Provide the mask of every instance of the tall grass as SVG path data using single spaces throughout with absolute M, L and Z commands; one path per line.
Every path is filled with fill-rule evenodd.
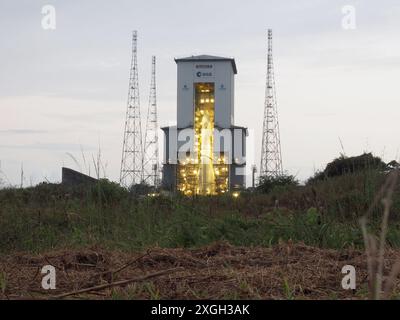
M 367 259 L 369 282 L 369 288 L 370 298 L 376 299 L 389 298 L 394 284 L 395 279 L 400 272 L 400 260 L 398 260 L 392 268 L 389 277 L 388 276 L 384 287 L 383 289 L 384 267 L 384 258 L 388 229 L 389 217 L 393 202 L 393 198 L 397 185 L 399 177 L 399 170 L 395 170 L 390 173 L 365 216 L 360 219 L 364 240 Z M 383 209 L 383 213 L 381 221 L 381 226 L 379 236 L 375 236 L 372 232 L 368 232 L 367 223 L 370 218 L 370 214 L 377 205 L 380 200 L 382 203 Z
M 255 245 L 268 246 L 287 240 L 325 248 L 363 247 L 363 236 L 358 223 L 358 219 L 383 178 L 371 172 L 364 175 L 357 174 L 335 178 L 310 186 L 276 190 L 267 195 L 244 193 L 237 199 L 233 199 L 229 196 L 188 198 L 179 196 L 159 197 L 137 197 L 115 184 L 105 181 L 91 187 L 68 188 L 60 185 L 43 184 L 34 188 L 0 190 L 0 252 L 9 252 L 17 250 L 39 251 L 59 247 L 76 247 L 99 244 L 106 247 L 130 250 L 142 249 L 150 246 L 175 247 L 193 247 L 205 245 L 218 240 L 225 240 L 235 245 L 251 246 Z M 388 242 L 394 246 L 400 246 L 399 220 L 393 214 L 388 232 Z M 371 214 L 370 230 L 379 230 L 379 221 L 373 217 L 379 214 L 379 209 L 375 208 Z M 393 192 L 393 208 L 398 204 L 397 193 Z

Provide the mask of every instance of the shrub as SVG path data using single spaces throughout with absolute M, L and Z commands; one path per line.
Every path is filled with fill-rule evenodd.
M 373 156 L 371 153 L 365 153 L 359 156 L 349 157 L 342 155 L 331 162 L 327 164 L 326 168 L 322 171 L 317 172 L 314 176 L 309 179 L 307 183 L 312 183 L 316 181 L 334 177 L 341 176 L 346 174 L 359 172 L 367 170 L 374 170 L 383 171 L 387 169 L 388 167 L 385 162 L 382 161 L 381 158 Z
M 122 200 L 127 195 L 127 191 L 122 187 L 118 183 L 112 182 L 106 179 L 100 179 L 98 182 L 90 186 L 90 190 L 93 200 L 98 203 L 109 204 L 113 204 Z
M 269 193 L 275 189 L 278 188 L 283 188 L 285 189 L 289 187 L 293 187 L 298 185 L 299 184 L 295 177 L 291 175 L 282 175 L 274 177 L 266 176 L 261 176 L 259 181 L 259 185 L 257 186 L 256 190 L 262 193 Z
M 133 195 L 146 195 L 154 191 L 154 187 L 151 186 L 144 182 L 141 183 L 132 185 L 129 190 Z

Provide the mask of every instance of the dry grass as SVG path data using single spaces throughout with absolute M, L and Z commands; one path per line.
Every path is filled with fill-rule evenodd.
M 363 218 L 361 218 L 361 225 L 363 233 L 367 260 L 369 284 L 369 298 L 378 300 L 382 298 L 386 299 L 390 297 L 395 284 L 395 280 L 400 271 L 400 260 L 396 261 L 390 272 L 388 277 L 384 278 L 384 259 L 386 244 L 386 239 L 388 228 L 388 223 L 392 205 L 393 194 L 398 182 L 399 174 L 399 170 L 395 170 L 390 173 L 386 181 L 379 192 L 376 196 L 374 201 L 369 210 Z M 379 201 L 381 201 L 384 209 L 383 214 L 380 233 L 378 237 L 368 232 L 367 224 L 370 214 Z M 384 280 L 386 281 L 384 286 Z
M 45 299 L 73 291 L 95 286 L 104 285 L 104 289 L 70 296 L 69 298 L 113 299 L 363 299 L 367 298 L 366 284 L 368 271 L 365 265 L 365 254 L 359 250 L 351 249 L 340 251 L 314 248 L 300 244 L 282 243 L 271 248 L 253 247 L 235 247 L 223 242 L 198 249 L 171 249 L 153 248 L 149 254 L 110 251 L 94 248 L 76 251 L 64 250 L 37 255 L 25 254 L 14 254 L 0 259 L 0 272 L 7 280 L 4 290 L 0 291 L 0 297 L 4 299 L 18 299 L 22 298 Z M 47 264 L 55 265 L 57 272 L 57 289 L 50 292 L 40 288 L 41 279 L 40 268 Z M 341 288 L 341 268 L 347 264 L 355 266 L 357 273 L 357 291 L 346 291 Z M 400 256 L 400 252 L 388 249 L 384 260 L 383 272 L 390 271 L 389 267 Z M 183 268 L 173 273 L 161 275 L 152 279 L 144 279 L 148 275 L 172 268 Z M 107 284 L 134 278 L 140 279 L 131 283 L 111 288 Z M 399 281 L 393 280 L 393 287 L 395 291 L 399 289 Z

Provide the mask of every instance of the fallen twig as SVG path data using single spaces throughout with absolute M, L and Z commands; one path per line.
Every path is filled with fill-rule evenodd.
M 91 279 L 100 276 L 101 278 L 105 276 L 107 276 L 108 280 L 108 282 L 112 282 L 115 275 L 120 272 L 137 262 L 141 260 L 143 258 L 148 255 L 150 255 L 151 250 L 146 250 L 148 251 L 144 254 L 135 259 L 132 260 L 118 268 L 114 270 L 109 270 L 98 273 L 91 276 Z
M 97 291 L 102 290 L 113 287 L 119 286 L 123 286 L 134 282 L 138 282 L 164 275 L 183 270 L 183 268 L 171 268 L 173 269 L 169 269 L 154 273 L 144 276 L 130 279 L 118 281 L 106 284 L 95 286 L 74 291 L 57 295 L 51 297 L 51 299 L 59 299 L 70 296 L 93 291 Z
M 137 262 L 143 258 L 148 255 L 150 255 L 150 250 L 147 250 L 147 252 L 139 257 L 129 262 L 117 269 L 109 272 L 113 273 L 111 274 L 114 275 L 119 272 L 125 269 L 133 264 Z M 105 273 L 107 273 L 106 271 Z

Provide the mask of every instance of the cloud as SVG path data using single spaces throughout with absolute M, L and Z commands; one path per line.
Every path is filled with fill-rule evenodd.
M 83 70 L 87 71 L 89 69 L 94 69 L 98 71 L 101 70 L 120 67 L 122 65 L 121 62 L 116 59 L 112 58 L 108 59 L 106 58 L 104 59 L 90 59 L 74 61 L 66 64 L 62 64 L 62 65 L 58 67 L 61 68 L 71 70 L 71 69 L 78 70 Z
M 0 130 L 0 134 L 9 134 L 13 135 L 16 134 L 20 135 L 27 134 L 44 134 L 50 132 L 46 130 L 22 129 L 9 129 L 7 130 Z
M 120 110 L 102 111 L 98 111 L 94 110 L 93 112 L 80 112 L 76 111 L 75 113 L 70 112 L 69 114 L 65 113 L 59 113 L 51 112 L 43 113 L 43 116 L 50 118 L 62 120 L 64 122 L 78 122 L 82 123 L 95 122 L 96 124 L 103 123 L 110 123 L 110 121 L 118 121 L 122 124 L 125 119 L 125 106 L 121 105 Z
M 88 151 L 92 151 L 98 149 L 92 146 L 88 146 L 77 144 L 72 144 L 58 143 L 60 144 L 52 143 L 34 143 L 36 144 L 14 145 L 0 145 L 1 150 L 2 149 L 30 149 L 43 150 L 64 151 L 82 151 L 80 150 Z

